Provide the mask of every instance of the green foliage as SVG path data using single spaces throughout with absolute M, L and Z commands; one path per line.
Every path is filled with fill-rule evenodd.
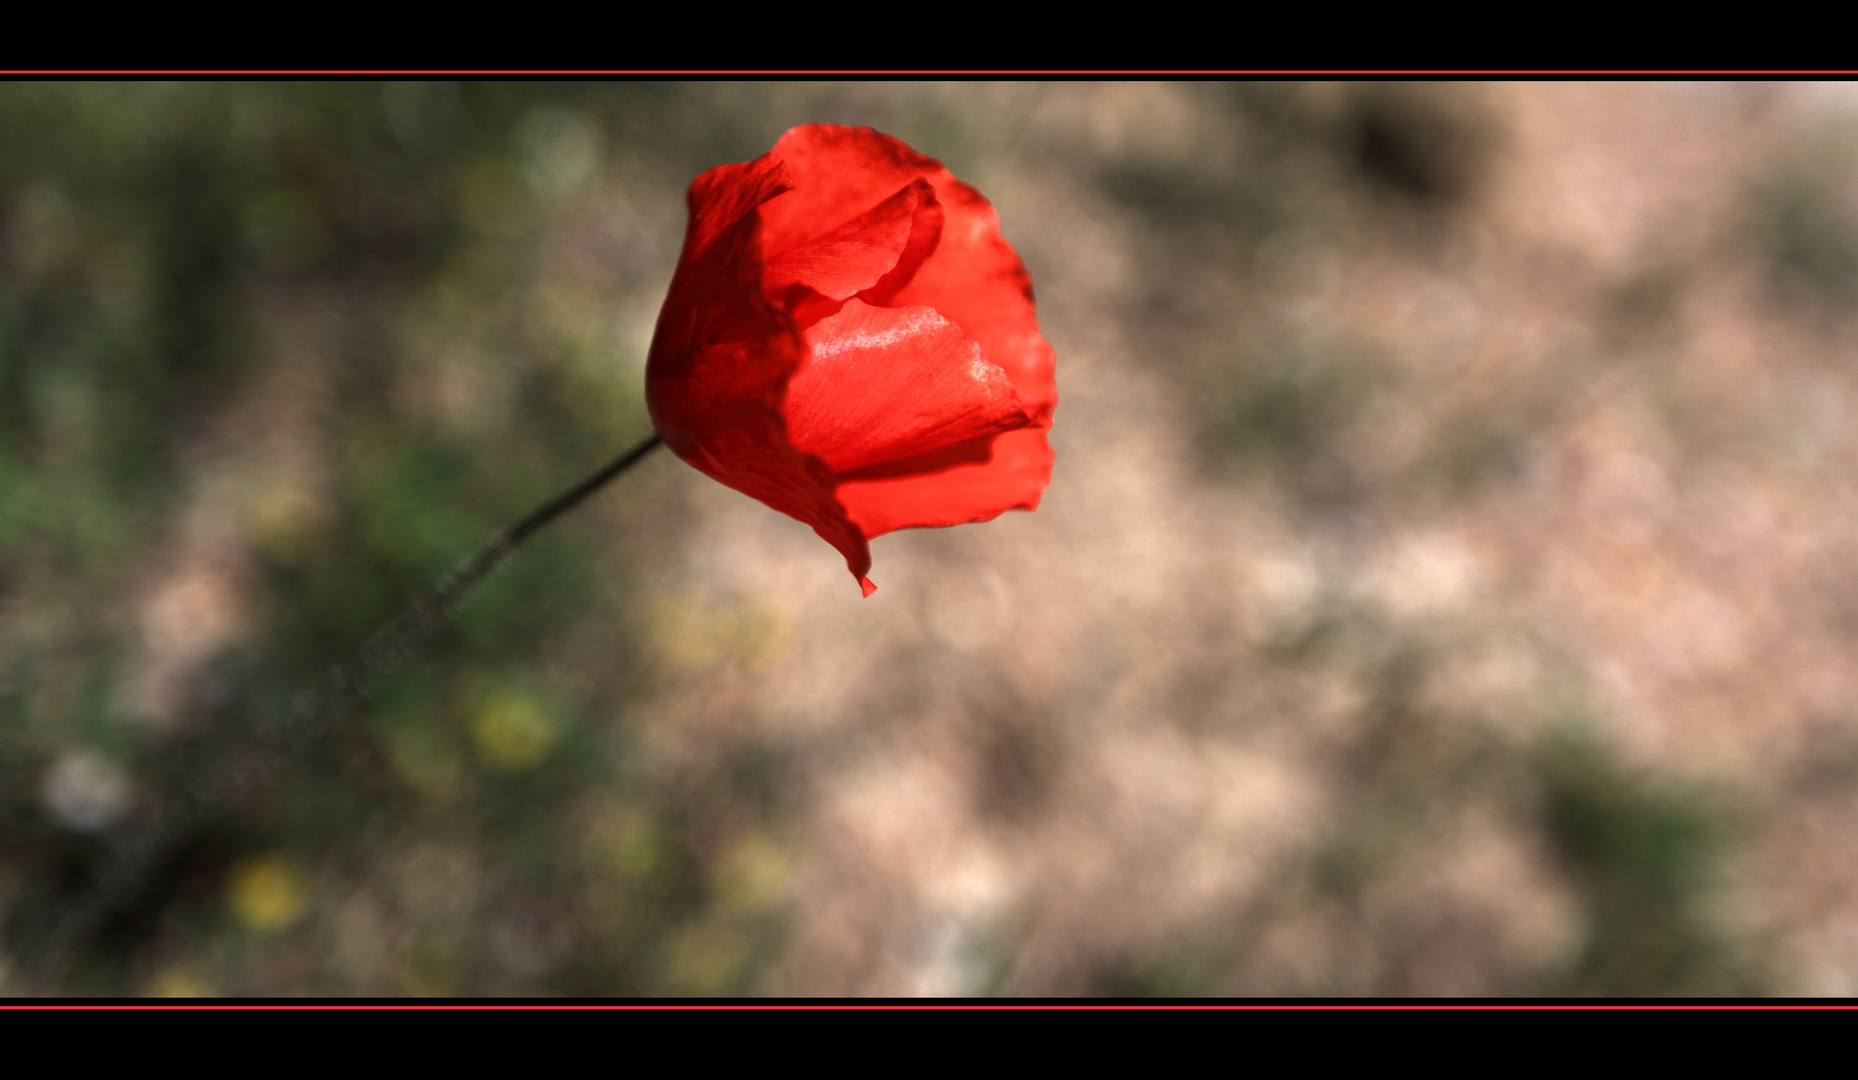
M 1586 733 L 1569 729 L 1543 747 L 1536 762 L 1548 835 L 1579 888 L 1588 939 L 1575 969 L 1567 975 L 1569 993 L 1605 995 L 1663 995 L 1749 993 L 1757 990 L 1753 977 L 1738 964 L 1721 929 L 1713 924 L 1708 904 L 1718 884 L 1717 875 L 1729 841 L 1728 824 L 1721 811 L 1704 793 L 1636 778 Z
M 638 769 L 630 710 L 648 672 L 616 601 L 631 589 L 632 566 L 597 553 L 582 520 L 564 522 L 484 583 L 430 653 L 386 681 L 373 704 L 277 764 L 234 812 L 204 819 L 123 905 L 64 956 L 39 948 L 57 917 L 96 886 L 140 819 L 249 757 L 325 670 L 492 533 L 647 432 L 633 343 L 616 333 L 616 312 L 648 305 L 665 283 L 681 222 L 676 185 L 765 136 L 679 121 L 687 100 L 658 85 L 29 83 L 0 87 L 0 539 L 0 938 L 14 959 L 7 986 L 48 992 L 643 993 L 728 991 L 755 977 L 779 918 L 770 902 L 730 905 L 712 881 L 733 847 L 713 808 L 679 811 L 663 777 Z M 666 222 L 640 223 L 588 203 L 605 170 L 664 175 Z M 356 932 L 380 955 L 334 958 Z M 72 777 L 64 804 L 46 795 L 52 776 Z M 589 220 L 619 231 L 589 238 Z
M 1842 310 L 1858 298 L 1858 169 L 1858 149 L 1841 130 L 1808 141 L 1756 190 L 1748 227 L 1756 246 L 1766 257 L 1774 283 L 1785 295 Z

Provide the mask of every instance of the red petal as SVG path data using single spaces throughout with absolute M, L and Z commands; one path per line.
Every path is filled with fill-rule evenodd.
M 764 246 L 767 267 L 763 286 L 770 299 L 780 299 L 791 285 L 800 284 L 829 299 L 842 301 L 881 282 L 896 266 L 911 241 L 918 205 L 936 200 L 931 187 L 921 180 L 911 183 L 867 211 L 798 246 L 779 251 Z
M 778 252 L 797 247 L 855 217 L 922 177 L 941 190 L 937 174 L 947 174 L 939 162 L 916 152 L 898 140 L 869 129 L 810 123 L 785 132 L 767 156 L 783 162 L 794 182 L 795 195 L 769 204 L 764 210 L 766 250 Z
M 1026 426 L 1030 422 L 1010 381 L 957 326 L 927 307 L 877 308 L 852 298 L 840 312 L 805 330 L 807 353 L 789 383 L 784 410 L 793 446 L 818 458 L 840 474 L 931 453 L 976 438 Z
M 686 238 L 679 269 L 709 248 L 713 241 L 750 212 L 794 186 L 789 173 L 778 155 L 769 154 L 750 162 L 720 165 L 706 171 L 694 179 L 687 192 L 689 218 Z
M 997 212 L 978 191 L 949 177 L 948 184 L 936 183 L 946 220 L 938 247 L 910 282 L 892 299 L 894 304 L 928 304 L 963 328 L 1006 373 L 1021 393 L 1036 424 L 1048 425 L 1057 400 L 1054 351 L 1039 332 L 1031 279 L 1019 257 L 1000 235 Z
M 1001 236 L 996 211 L 980 192 L 956 179 L 938 160 L 920 154 L 896 139 L 870 129 L 813 123 L 787 131 L 770 153 L 785 163 L 795 189 L 762 209 L 771 251 L 794 245 L 856 215 L 920 176 L 933 186 L 945 221 L 933 250 L 908 283 L 888 296 L 870 298 L 889 306 L 927 305 L 961 326 L 966 335 L 980 343 L 987 358 L 1001 367 L 1019 390 L 1035 423 L 1048 424 L 1057 399 L 1053 352 L 1038 330 L 1031 281 L 1020 259 Z
M 948 526 L 990 520 L 1008 509 L 1035 510 L 1049 481 L 1054 458 L 1044 430 L 1036 427 L 1007 432 L 991 439 L 991 458 L 983 463 L 957 464 L 936 471 L 888 478 L 843 477 L 836 493 L 851 520 L 868 540 L 901 528 Z
M 700 175 L 690 188 L 691 219 L 676 275 L 658 322 L 647 365 L 647 402 L 654 424 L 674 452 L 707 475 L 807 524 L 845 555 L 850 570 L 863 582 L 870 565 L 868 546 L 835 497 L 836 477 L 824 463 L 795 449 L 788 440 L 779 410 L 787 382 L 805 349 L 791 318 L 768 302 L 762 293 L 758 206 L 784 191 L 788 182 L 778 160 L 765 158 L 743 165 L 723 166 Z
M 1030 281 L 986 200 L 935 161 L 876 131 L 810 124 L 791 131 L 761 160 L 709 170 L 690 186 L 691 224 L 648 362 L 647 395 L 655 424 L 678 455 L 717 480 L 803 521 L 841 551 L 866 595 L 870 595 L 868 538 L 899 528 L 960 524 L 1039 504 L 1053 459 L 1043 431 L 1056 403 L 1052 351 L 1038 331 Z
M 895 266 L 880 280 L 859 294 L 864 301 L 875 306 L 894 306 L 892 302 L 898 291 L 908 284 L 938 245 L 945 217 L 932 186 L 920 178 L 914 185 L 919 191 L 918 205 L 912 218 L 911 231 L 908 241 Z

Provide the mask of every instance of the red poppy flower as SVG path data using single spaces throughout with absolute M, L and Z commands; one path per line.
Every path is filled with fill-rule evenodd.
M 937 162 L 872 129 L 813 124 L 788 130 L 769 153 L 751 162 L 717 166 L 692 181 L 686 239 L 648 358 L 647 400 L 655 426 L 675 453 L 711 477 L 811 526 L 843 554 L 868 597 L 869 539 L 897 529 L 986 521 L 1009 509 L 1035 509 L 1048 482 L 1053 458 L 1045 436 L 1056 402 L 1053 350 L 1038 331 L 1030 275 L 1001 234 L 993 205 Z

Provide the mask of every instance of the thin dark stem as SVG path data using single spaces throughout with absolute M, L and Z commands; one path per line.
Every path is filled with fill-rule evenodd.
M 62 913 L 40 944 L 52 975 L 66 962 L 72 946 L 91 937 L 141 896 L 155 878 L 201 831 L 208 819 L 272 778 L 279 765 L 333 725 L 343 708 L 364 702 L 380 683 L 447 627 L 467 591 L 507 560 L 524 542 L 602 488 L 663 443 L 655 433 L 563 493 L 546 502 L 511 527 L 497 533 L 427 593 L 414 599 L 399 615 L 368 637 L 354 656 L 329 668 L 317 689 L 301 698 L 289 717 L 258 730 L 252 744 L 234 754 L 228 766 L 179 793 L 161 808 L 147 827 L 118 845 L 111 865 L 79 900 Z
M 492 537 L 485 545 L 436 588 L 427 601 L 448 609 L 454 606 L 468 589 L 506 559 L 530 537 L 582 502 L 662 444 L 662 436 L 655 433 L 566 491 L 540 506 L 516 524 Z

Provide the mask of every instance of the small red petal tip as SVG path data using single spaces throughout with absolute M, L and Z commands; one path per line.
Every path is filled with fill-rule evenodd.
M 863 591 L 863 596 L 867 598 L 874 594 L 878 587 L 867 577 L 860 577 L 860 584 Z

